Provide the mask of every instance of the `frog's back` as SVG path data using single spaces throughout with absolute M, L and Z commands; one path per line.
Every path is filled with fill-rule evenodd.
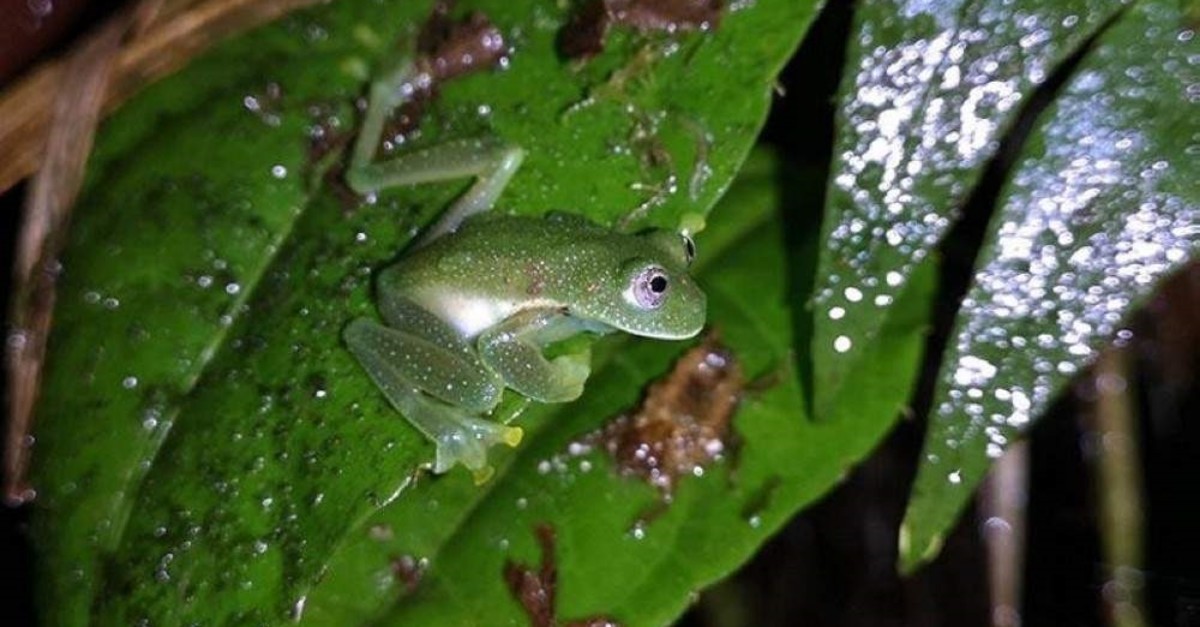
M 380 288 L 401 292 L 470 336 L 519 310 L 529 307 L 573 307 L 583 291 L 600 289 L 611 270 L 620 265 L 620 259 L 637 251 L 635 238 L 598 225 L 578 216 L 556 215 L 544 218 L 484 214 L 468 220 L 457 230 L 407 255 L 383 272 Z
M 512 274 L 528 270 L 530 266 L 546 266 L 569 272 L 573 265 L 603 252 L 621 248 L 622 241 L 631 238 L 577 216 L 555 215 L 546 218 L 484 214 L 467 221 L 457 230 L 404 257 L 393 267 L 396 279 L 415 286 L 430 283 L 442 283 L 449 280 L 461 285 L 476 283 L 472 278 L 505 278 L 504 284 L 514 283 Z
M 591 247 L 609 248 L 628 237 L 574 214 L 552 214 L 546 217 L 516 216 L 483 214 L 465 222 L 458 231 L 436 243 L 452 255 L 464 251 L 475 253 L 485 251 L 491 255 L 495 262 L 502 264 L 510 262 L 523 263 L 541 260 L 567 262 L 567 257 L 584 252 Z

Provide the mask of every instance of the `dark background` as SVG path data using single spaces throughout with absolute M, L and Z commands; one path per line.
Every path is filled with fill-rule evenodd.
M 839 487 L 798 516 L 741 571 L 703 596 L 679 623 L 691 627 L 725 627 L 729 625 L 900 626 L 969 626 L 990 624 L 986 556 L 975 506 L 965 513 L 936 561 L 906 580 L 896 575 L 896 537 L 920 453 L 924 424 L 919 420 L 902 420 L 880 447 Z M 1130 347 L 1142 463 L 1146 558 L 1142 569 L 1149 625 L 1200 627 L 1200 419 L 1200 268 L 1195 264 L 1175 277 L 1131 323 L 1136 335 Z M 1112 570 L 1102 557 L 1097 517 L 1094 429 L 1091 414 L 1095 394 L 1091 374 L 1085 371 L 1032 431 L 1023 592 L 1023 625 L 1108 625 L 1103 598 Z M 825 169 L 831 152 L 835 99 L 853 7 L 849 1 L 834 1 L 826 8 L 781 78 L 781 88 L 763 137 L 796 165 Z M 1033 98 L 963 211 L 964 219 L 943 244 L 944 271 L 935 329 L 927 348 L 926 366 L 914 400 L 915 416 L 925 415 L 945 333 L 957 308 L 1000 185 L 1030 123 L 1068 75 L 1070 64 Z M 39 54 L 50 55 L 114 4 L 54 1 L 49 14 L 34 20 L 26 0 L 0 0 L 0 88 L 20 76 L 21 66 Z M 0 508 L 0 557 L 5 577 L 0 623 L 13 626 L 34 625 L 33 552 L 26 535 L 30 508 Z M 11 268 L 24 185 L 0 196 L 0 259 L 7 265 L 0 277 L 3 312 L 11 292 Z

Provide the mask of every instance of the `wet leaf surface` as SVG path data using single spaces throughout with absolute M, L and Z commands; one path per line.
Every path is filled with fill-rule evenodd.
M 453 486 L 458 497 L 481 507 L 486 500 L 499 520 L 457 510 L 451 502 L 405 524 L 448 534 L 446 565 L 434 560 L 421 579 L 400 554 L 394 572 L 411 574 L 418 592 L 442 587 L 455 567 L 489 575 L 479 582 L 509 608 L 498 566 L 486 571 L 470 560 L 504 560 L 501 551 L 474 554 L 461 552 L 472 543 L 495 546 L 486 525 L 506 523 L 510 492 L 541 475 L 535 457 L 556 450 L 558 440 L 595 426 L 638 395 L 643 382 L 662 372 L 677 345 L 638 344 L 646 365 L 623 353 L 598 375 L 592 401 L 530 413 L 529 442 L 511 470 L 481 491 L 462 475 L 410 484 L 419 462 L 428 461 L 432 449 L 387 404 L 340 344 L 340 330 L 348 320 L 375 312 L 370 297 L 370 273 L 390 261 L 419 227 L 463 187 L 431 186 L 382 195 L 375 205 L 359 206 L 322 179 L 333 148 L 356 128 L 353 102 L 374 69 L 396 44 L 412 46 L 430 3 L 344 2 L 295 16 L 216 50 L 127 105 L 102 131 L 63 267 L 57 322 L 36 433 L 33 480 L 40 493 L 33 527 L 40 558 L 40 591 L 45 622 L 79 624 L 284 622 L 304 610 L 304 600 L 322 572 L 330 582 L 342 572 L 327 566 L 350 534 L 382 506 L 423 508 Z M 762 123 L 773 78 L 812 18 L 810 4 L 764 0 L 725 16 L 719 30 L 649 38 L 621 32 L 611 36 L 606 50 L 582 69 L 566 65 L 554 50 L 566 9 L 519 1 L 460 2 L 460 11 L 483 10 L 514 49 L 505 70 L 468 76 L 443 85 L 412 144 L 492 134 L 523 146 L 530 154 L 501 203 L 502 209 L 536 214 L 573 209 L 601 222 L 695 229 L 732 179 Z M 630 604 L 609 609 L 652 623 L 684 605 L 692 588 L 679 585 L 642 589 L 644 600 L 611 592 L 580 599 L 564 584 L 560 607 L 570 617 L 583 604 L 629 598 Z M 700 577 L 709 582 L 744 559 L 789 508 L 780 506 L 771 523 L 756 531 Z M 558 521 L 566 557 L 592 523 L 585 510 Z M 637 490 L 604 472 L 588 475 L 609 490 Z M 568 412 L 562 428 L 542 437 L 539 430 L 554 412 Z M 511 532 L 514 556 L 532 534 L 530 525 Z M 437 601 L 411 606 L 437 615 Z M 677 549 L 661 543 L 654 560 Z M 745 228 L 749 212 L 730 222 Z
M 867 366 L 863 356 L 888 318 L 895 298 L 945 235 L 1022 104 L 1064 58 L 1068 57 L 1122 6 L 1110 0 L 1068 0 L 1052 3 L 1024 0 L 965 0 L 949 3 L 910 1 L 867 3 L 856 12 L 842 86 L 824 229 L 826 245 L 821 257 L 814 296 L 815 333 L 812 348 L 816 419 L 830 419 L 852 371 Z
M 1200 46 L 1178 3 L 1155 1 L 1135 4 L 1101 35 L 1028 140 L 999 199 L 987 239 L 945 355 L 919 475 L 902 533 L 902 561 L 909 569 L 932 556 L 990 463 L 1044 412 L 1057 393 L 1113 339 L 1129 339 L 1121 324 L 1164 278 L 1200 252 L 1200 124 L 1196 115 L 1200 84 Z
M 710 321 L 748 381 L 732 416 L 721 416 L 722 459 L 673 479 L 667 493 L 623 472 L 593 437 L 666 385 L 687 345 L 610 337 L 598 343 L 586 395 L 574 404 L 534 406 L 520 418 L 527 441 L 495 458 L 498 474 L 481 488 L 461 471 L 437 478 L 414 473 L 433 451 L 388 405 L 339 341 L 343 326 L 356 316 L 374 316 L 370 280 L 467 182 L 394 191 L 363 205 L 337 180 L 338 156 L 358 127 L 355 99 L 392 50 L 416 48 L 432 3 L 344 2 L 301 14 L 227 45 L 133 101 L 103 129 L 66 256 L 34 457 L 43 620 L 52 624 L 178 623 L 525 624 L 532 610 L 512 596 L 512 568 L 541 568 L 520 594 L 553 596 L 536 616 L 565 623 L 601 617 L 632 625 L 669 623 L 705 587 L 735 569 L 798 510 L 827 491 L 874 446 L 908 405 L 935 295 L 937 247 L 1031 93 L 1105 25 L 1111 24 L 1039 121 L 1005 187 L 943 370 L 927 452 L 903 538 L 907 566 L 929 557 L 991 459 L 1097 351 L 1162 276 L 1197 253 L 1196 86 L 1197 44 L 1177 6 L 1074 0 L 1059 2 L 866 3 L 856 14 L 825 216 L 811 202 L 822 183 L 756 154 L 710 220 L 708 211 L 734 179 L 762 123 L 774 77 L 811 21 L 813 5 L 775 0 L 731 4 L 705 32 L 613 27 L 585 64 L 564 59 L 558 47 L 572 7 L 527 1 L 463 1 L 445 27 L 494 25 L 512 51 L 497 69 L 449 79 L 396 124 L 405 146 L 491 135 L 521 145 L 530 155 L 501 200 L 501 210 L 532 214 L 568 209 L 626 229 L 655 225 L 700 232 L 697 274 L 710 299 Z M 488 21 L 455 22 L 478 9 Z M 554 529 L 549 553 L 538 529 Z

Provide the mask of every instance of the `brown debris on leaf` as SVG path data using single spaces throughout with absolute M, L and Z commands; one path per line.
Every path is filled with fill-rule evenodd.
M 409 84 L 412 89 L 409 99 L 392 114 L 384 138 L 390 138 L 408 134 L 416 130 L 430 103 L 437 98 L 439 88 L 447 81 L 500 65 L 509 51 L 501 33 L 482 12 L 473 12 L 457 21 L 450 17 L 454 2 L 446 0 L 436 3 L 418 35 L 413 77 Z
M 619 623 L 608 617 L 598 616 L 560 622 L 556 618 L 557 567 L 555 547 L 555 533 L 552 527 L 546 524 L 536 526 L 535 533 L 542 550 L 541 562 L 537 568 L 518 564 L 510 560 L 506 562 L 503 573 L 504 578 L 512 594 L 522 606 L 529 617 L 531 627 L 619 627 Z
M 428 567 L 428 559 L 418 559 L 410 555 L 404 554 L 389 560 L 390 569 L 397 582 L 403 585 L 405 592 L 410 594 L 415 591 L 422 580 Z
M 667 375 L 650 386 L 640 406 L 632 412 L 620 415 L 609 423 L 593 438 L 612 456 L 621 475 L 640 477 L 659 490 L 668 502 L 680 478 L 696 474 L 725 454 L 730 447 L 731 421 L 746 385 L 741 368 L 729 349 L 711 332 L 703 342 L 683 355 Z
M 710 30 L 718 26 L 724 6 L 723 0 L 583 0 L 558 36 L 560 52 L 569 59 L 588 59 L 603 51 L 609 30 L 614 25 L 631 27 L 641 33 L 659 31 L 673 34 L 681 31 Z
M 418 34 L 409 76 L 405 78 L 406 98 L 388 117 L 381 139 L 385 147 L 391 146 L 393 141 L 407 137 L 416 132 L 430 104 L 437 98 L 440 87 L 450 80 L 503 65 L 510 51 L 499 29 L 481 12 L 472 12 L 458 21 L 451 17 L 454 5 L 453 0 L 443 0 L 436 2 Z M 342 176 L 339 170 L 329 172 L 327 178 Z
M 490 68 L 498 64 L 508 51 L 504 39 L 499 31 L 482 12 L 473 12 L 460 21 L 454 21 L 449 14 L 454 4 L 448 0 L 436 4 L 418 36 L 417 49 L 419 54 L 418 69 L 427 73 L 435 84 L 476 71 Z

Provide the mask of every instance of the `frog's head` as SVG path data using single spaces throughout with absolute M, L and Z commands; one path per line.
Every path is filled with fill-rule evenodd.
M 622 261 L 616 274 L 620 293 L 613 294 L 615 315 L 605 322 L 623 331 L 641 336 L 663 339 L 685 339 L 697 335 L 704 325 L 706 316 L 706 296 L 687 272 L 696 251 L 692 240 L 684 235 L 664 230 L 652 230 L 636 235 L 642 244 L 636 247 L 636 252 Z

